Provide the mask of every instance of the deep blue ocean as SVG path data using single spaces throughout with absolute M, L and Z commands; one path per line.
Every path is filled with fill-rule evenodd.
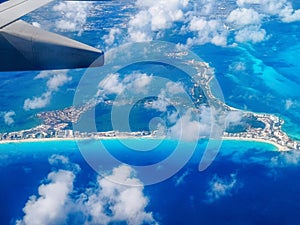
M 203 172 L 198 172 L 198 164 L 203 152 L 206 143 L 200 143 L 188 163 L 174 176 L 160 183 L 144 187 L 144 193 L 150 201 L 145 210 L 153 213 L 154 217 L 159 224 L 290 224 L 299 224 L 298 214 L 299 200 L 298 192 L 300 187 L 299 181 L 299 153 L 278 153 L 272 145 L 260 143 L 224 141 L 219 155 L 210 167 Z M 30 196 L 38 194 L 37 189 L 42 183 L 47 183 L 45 179 L 51 171 L 63 169 L 60 165 L 50 165 L 48 159 L 53 155 L 67 156 L 71 162 L 79 165 L 81 170 L 77 175 L 74 183 L 73 198 L 76 199 L 76 195 L 91 186 L 96 180 L 97 173 L 84 161 L 75 142 L 67 141 L 63 142 L 28 143 L 16 144 L 0 144 L 1 154 L 1 224 L 9 224 L 23 216 L 22 209 Z M 132 151 L 125 147 L 120 147 L 116 140 L 108 140 L 104 143 L 116 157 L 126 159 L 124 152 Z M 158 147 L 155 154 L 145 151 L 145 160 L 150 153 L 152 160 L 161 160 L 162 156 L 166 157 L 166 147 Z M 135 161 L 139 157 L 132 154 L 128 163 Z M 212 188 L 213 182 L 220 185 L 219 188 Z M 166 141 L 165 145 L 173 146 L 172 141 Z M 147 145 L 147 140 L 143 141 Z
M 112 186 L 115 192 L 113 196 L 98 193 L 97 179 L 101 180 L 98 174 L 87 162 L 75 141 L 59 141 L 55 142 L 0 144 L 0 225 L 13 224 L 23 225 L 40 224 L 58 225 L 63 224 L 129 224 L 133 225 L 144 224 L 181 225 L 185 224 L 200 225 L 215 225 L 219 224 L 238 225 L 296 225 L 300 224 L 299 212 L 300 202 L 300 155 L 298 151 L 278 152 L 274 146 L 264 143 L 237 141 L 223 141 L 219 154 L 209 167 L 204 171 L 199 171 L 198 167 L 207 143 L 203 141 L 197 143 L 184 143 L 181 148 L 189 150 L 191 144 L 196 147 L 191 157 L 183 166 L 177 165 L 176 158 L 168 168 L 172 170 L 180 169 L 166 180 L 150 185 L 143 185 L 142 191 L 132 195 L 118 186 Z M 285 120 L 284 131 L 291 137 L 300 140 L 300 67 L 299 63 L 300 51 L 300 20 L 286 22 L 281 13 L 283 8 L 270 12 L 256 4 L 243 6 L 253 9 L 260 13 L 260 23 L 254 22 L 247 25 L 246 29 L 264 29 L 266 33 L 264 40 L 256 42 L 247 41 L 235 43 L 235 36 L 241 27 L 221 28 L 216 26 L 217 32 L 206 30 L 201 33 L 206 37 L 188 48 L 197 55 L 212 68 L 223 93 L 226 104 L 236 108 L 257 112 L 272 113 Z M 168 4 L 162 9 L 155 3 L 131 0 L 127 1 L 107 1 L 74 3 L 70 2 L 53 2 L 21 18 L 46 30 L 57 33 L 107 51 L 126 43 L 133 17 L 153 6 L 154 15 L 160 15 L 156 10 L 165 10 L 169 9 Z M 32 128 L 42 123 L 35 115 L 40 112 L 55 110 L 72 106 L 76 89 L 86 69 L 64 71 L 68 80 L 52 89 L 49 83 L 50 78 L 35 78 L 42 72 L 0 72 L 0 133 Z M 128 144 L 142 146 L 146 151 L 134 151 L 120 144 L 118 140 L 107 140 L 102 143 L 119 162 L 135 166 L 144 166 L 162 161 L 173 153 L 176 141 L 167 139 L 158 147 L 150 151 L 146 150 L 156 141 L 144 139 L 140 143 L 135 139 L 129 139 Z M 188 39 L 200 34 L 188 32 L 190 19 L 172 21 L 172 7 L 161 15 L 169 13 L 163 28 L 155 31 L 154 21 L 141 28 L 141 32 L 150 29 L 154 40 L 168 41 L 185 45 Z M 188 16 L 201 11 L 200 17 L 209 20 L 223 20 L 229 12 L 238 7 L 236 1 L 205 1 L 207 9 L 216 11 L 206 14 L 199 9 L 205 8 L 202 1 L 190 1 L 184 12 Z M 176 69 L 152 62 L 118 71 L 125 76 L 130 70 L 179 80 L 183 74 Z M 161 116 L 153 111 L 137 111 L 132 114 L 131 127 L 133 131 L 147 129 L 152 117 Z M 111 131 L 109 106 L 100 104 L 96 109 L 96 124 L 98 131 Z M 51 96 L 44 105 L 26 110 L 24 104 L 27 99 L 42 98 L 46 92 L 51 92 Z M 228 46 L 216 46 L 210 41 L 216 33 L 222 35 L 229 31 L 227 38 Z M 66 200 L 52 201 L 61 191 L 54 188 L 60 185 L 68 189 Z M 54 180 L 46 177 L 52 173 L 74 179 L 72 185 L 65 186 L 68 179 Z M 279 0 L 284 5 L 291 5 L 295 10 L 300 8 L 298 0 Z M 97 202 L 93 196 L 97 196 L 102 199 L 97 206 L 103 207 L 102 211 L 92 207 L 93 202 Z M 92 157 L 94 151 L 98 151 L 93 142 L 86 145 Z M 146 218 L 144 213 L 152 213 L 152 219 L 145 221 L 132 218 Z M 137 170 L 134 182 L 144 183 Z M 32 215 L 35 219 L 25 222 L 25 215 Z M 14 112 L 9 115 L 12 120 L 4 120 L 7 112 Z M 180 7 L 183 1 L 175 0 L 176 7 Z M 113 38 L 109 36 L 111 29 L 116 29 Z M 96 221 L 101 211 L 107 214 Z M 225 20 L 221 27 L 227 27 L 229 22 Z M 95 160 L 102 154 L 101 150 L 95 156 Z M 127 217 L 117 210 L 118 205 Z M 182 160 L 182 155 L 178 155 L 178 163 Z M 132 201 L 125 196 L 134 196 Z M 102 179 L 102 190 L 106 187 Z M 43 194 L 43 187 L 49 187 Z M 69 26 L 64 27 L 59 21 Z M 113 170 L 106 171 L 109 175 Z M 158 2 L 163 5 L 164 0 Z

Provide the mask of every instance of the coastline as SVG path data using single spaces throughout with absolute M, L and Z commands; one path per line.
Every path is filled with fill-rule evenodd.
M 124 139 L 141 139 L 145 138 L 154 139 L 157 137 L 151 136 L 145 136 L 141 137 L 137 136 L 114 136 L 108 137 L 102 136 L 104 137 L 90 137 L 82 138 L 84 137 L 78 138 L 71 137 L 67 138 L 33 138 L 17 140 L 0 140 L 0 145 L 3 144 L 9 144 L 28 143 L 49 142 L 58 142 L 71 141 L 98 140 L 105 140 Z
M 17 140 L 4 140 L 0 141 L 0 145 L 5 144 L 33 143 L 46 142 L 59 142 L 70 141 L 91 140 L 104 140 L 125 139 L 156 139 L 161 137 L 149 136 L 141 136 L 143 137 L 135 136 L 118 136 L 106 137 L 102 136 L 104 137 L 91 138 L 87 137 L 88 138 L 44 138 L 36 139 L 36 138 Z M 253 138 L 233 137 L 222 137 L 222 140 L 234 141 L 255 142 L 265 143 L 273 145 L 279 151 L 288 151 L 292 150 L 287 147 L 278 144 L 269 140 L 263 139 Z M 162 137 L 160 138 L 164 138 L 166 137 Z
M 292 150 L 287 147 L 280 145 L 277 143 L 273 142 L 269 140 L 264 139 L 252 138 L 235 137 L 222 137 L 223 140 L 236 141 L 243 141 L 254 142 L 258 142 L 270 144 L 277 148 L 278 151 L 283 151 L 281 152 L 288 151 Z

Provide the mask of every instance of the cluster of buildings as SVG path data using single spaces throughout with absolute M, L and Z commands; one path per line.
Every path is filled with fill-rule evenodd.
M 69 125 L 66 123 L 62 123 L 52 126 L 43 124 L 36 127 L 30 129 L 12 132 L 8 133 L 4 133 L 0 134 L 0 140 L 5 141 L 15 140 L 36 139 L 53 138 L 57 137 L 61 137 L 61 135 L 63 131 L 65 137 L 69 137 L 71 135 L 69 131 L 68 133 L 67 130 L 63 130 Z
M 233 133 L 224 132 L 224 137 L 230 137 L 238 139 L 238 138 L 249 139 L 265 140 L 273 143 L 282 147 L 282 149 L 289 150 L 289 149 L 293 149 L 300 150 L 300 142 L 298 141 L 292 140 L 289 136 L 288 138 L 287 134 L 282 131 L 282 125 L 285 122 L 276 116 L 268 114 L 258 114 L 252 113 L 256 118 L 259 121 L 263 122 L 266 126 L 263 128 L 258 128 L 248 127 L 246 131 L 245 132 Z
M 54 126 L 46 125 L 41 125 L 31 129 L 18 131 L 14 132 L 0 134 L 0 141 L 16 141 L 20 140 L 41 139 L 83 139 L 113 137 L 123 138 L 134 137 L 142 137 L 151 136 L 151 133 L 147 131 L 129 132 L 110 131 L 104 132 L 84 132 L 74 131 L 71 129 L 65 129 L 70 125 L 66 123 L 59 123 Z

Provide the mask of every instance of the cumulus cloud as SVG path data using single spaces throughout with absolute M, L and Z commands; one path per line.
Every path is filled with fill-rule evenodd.
M 53 10 L 61 13 L 62 17 L 61 19 L 56 22 L 56 28 L 60 30 L 67 31 L 71 31 L 73 32 L 78 31 L 79 36 L 82 33 L 87 20 L 89 9 L 90 11 L 92 4 L 89 2 L 78 1 L 80 2 L 73 1 L 69 1 L 67 2 L 61 2 L 53 7 Z
M 129 225 L 152 224 L 157 224 L 153 218 L 152 213 L 145 212 L 145 208 L 148 203 L 148 199 L 144 196 L 142 183 L 135 177 L 134 172 L 129 166 L 121 165 L 113 170 L 112 174 L 103 178 L 99 176 L 97 180 L 97 186 L 93 189 L 91 189 L 81 196 L 80 202 L 83 212 L 90 218 L 90 222 L 87 224 L 108 224 L 119 221 L 124 221 Z
M 163 37 L 167 30 L 176 31 L 177 35 L 182 35 L 183 39 L 182 44 L 187 44 L 187 46 L 200 45 L 210 43 L 219 46 L 235 46 L 234 41 L 240 43 L 249 42 L 256 43 L 264 41 L 268 36 L 267 31 L 262 28 L 262 23 L 267 22 L 269 18 L 276 19 L 280 22 L 292 22 L 300 20 L 300 9 L 294 9 L 290 1 L 286 0 L 272 1 L 274 0 L 237 0 L 236 3 L 228 4 L 226 1 L 222 3 L 215 0 L 192 1 L 188 0 L 174 0 L 170 1 L 166 0 L 151 1 L 147 0 L 136 0 L 137 13 L 128 21 L 127 31 L 128 41 L 137 42 L 154 40 Z M 115 26 L 105 38 L 107 44 L 112 45 L 117 35 L 120 35 L 120 29 Z
M 144 0 L 137 0 L 136 5 L 140 10 L 134 17 L 130 20 L 128 30 L 129 37 L 131 41 L 146 41 L 153 40 L 155 33 L 172 27 L 173 23 L 184 20 L 184 14 L 183 10 L 188 6 L 188 0 L 160 0 L 156 1 Z
M 50 156 L 48 160 L 49 164 L 55 167 L 56 168 L 61 168 L 69 171 L 73 171 L 74 173 L 78 173 L 81 169 L 79 165 L 71 162 L 68 157 L 61 155 L 55 154 L 51 156 Z
M 241 111 L 231 111 L 227 113 L 226 112 L 226 117 L 225 119 L 226 123 L 226 127 L 232 126 L 240 124 L 243 117 L 243 112 Z
M 170 82 L 172 81 L 166 83 L 166 89 L 165 87 L 166 92 L 170 94 L 171 95 L 175 95 L 183 93 L 185 93 L 185 91 L 182 83 L 180 82 Z
M 168 114 L 168 121 L 175 124 L 167 129 L 167 134 L 171 137 L 188 141 L 196 141 L 201 138 L 206 138 L 210 136 L 212 131 L 212 124 L 214 123 L 226 126 L 226 127 L 234 125 L 240 124 L 244 114 L 240 111 L 232 111 L 225 113 L 216 112 L 212 111 L 210 107 L 205 107 L 207 106 L 202 105 L 199 110 L 195 111 L 188 109 L 179 116 L 178 113 L 174 113 Z
M 230 13 L 227 18 L 227 21 L 232 28 L 234 29 L 235 33 L 235 40 L 242 43 L 245 42 L 249 42 L 256 43 L 265 40 L 266 36 L 266 32 L 265 30 L 261 28 L 261 20 L 263 16 L 263 15 L 260 14 L 255 10 L 251 8 L 239 8 L 230 12 Z
M 147 92 L 147 88 L 150 84 L 152 80 L 152 75 L 148 75 L 144 73 L 132 73 L 134 74 L 127 75 L 123 80 L 123 82 L 127 89 L 135 90 L 136 93 L 145 93 Z
M 235 40 L 238 42 L 248 42 L 257 43 L 262 41 L 265 40 L 266 36 L 266 32 L 265 30 L 260 28 L 260 26 L 249 26 L 247 27 L 242 29 L 236 32 Z
M 47 86 L 49 91 L 53 92 L 54 91 L 58 91 L 59 87 L 63 86 L 63 85 L 72 80 L 72 78 L 67 76 L 66 73 L 60 73 L 53 75 L 47 82 Z
M 105 79 L 104 79 L 98 84 L 99 92 L 98 90 L 98 95 L 105 93 L 106 94 L 119 94 L 124 91 L 124 86 L 121 80 L 120 75 L 121 74 L 108 74 Z
M 259 6 L 262 12 L 268 15 L 278 16 L 280 18 L 282 22 L 288 22 L 286 23 L 298 21 L 300 20 L 300 9 L 294 9 L 292 4 L 290 1 L 286 0 L 280 0 L 276 1 L 270 0 L 237 0 L 237 5 L 241 7 L 248 7 Z
M 227 196 L 231 196 L 233 191 L 237 186 L 237 181 L 236 174 L 230 174 L 230 177 L 226 179 L 223 179 L 216 175 L 215 175 L 209 183 L 209 188 L 206 193 L 207 198 L 207 202 L 211 203 L 216 201 L 223 197 Z
M 24 110 L 28 111 L 28 110 L 44 108 L 45 107 L 49 104 L 51 99 L 51 94 L 53 94 L 49 91 L 46 92 L 42 94 L 42 95 L 38 97 L 34 97 L 31 99 L 29 98 L 24 101 L 24 105 L 23 106 Z
M 222 46 L 226 46 L 227 44 L 227 40 L 228 32 L 222 21 L 216 20 L 215 19 L 207 20 L 206 18 L 198 17 L 193 17 L 189 24 L 189 30 L 197 34 L 196 35 L 196 36 L 187 39 L 187 45 L 193 45 L 198 44 L 203 45 L 201 44 L 211 43 L 215 45 Z
M 163 92 L 158 95 L 156 100 L 152 102 L 151 107 L 153 109 L 157 110 L 161 112 L 165 112 L 167 111 L 167 107 L 171 104 L 170 99 L 165 96 L 165 92 Z
M 72 78 L 67 76 L 67 75 L 66 71 L 54 71 L 52 72 L 48 71 L 44 71 L 40 73 L 33 79 L 48 79 L 47 84 L 46 82 L 47 88 L 47 90 L 40 96 L 36 96 L 32 98 L 27 98 L 24 102 L 23 108 L 27 111 L 29 110 L 36 109 L 44 108 L 45 107 L 50 103 L 52 96 L 53 93 L 58 91 L 60 87 L 61 87 L 68 82 L 72 80 Z
M 13 117 L 17 115 L 16 114 L 14 111 L 10 111 L 3 113 L 3 115 L 4 123 L 9 126 L 13 124 L 15 123 L 13 122 L 15 122 Z
M 49 173 L 47 177 L 38 188 L 38 196 L 31 196 L 23 209 L 24 214 L 23 218 L 16 221 L 16 225 L 53 225 L 66 224 L 75 217 L 78 224 L 92 225 L 97 224 L 111 224 L 117 222 L 125 222 L 130 225 L 151 224 L 157 224 L 151 212 L 146 212 L 146 208 L 149 202 L 148 198 L 144 195 L 143 190 L 144 186 L 140 180 L 136 178 L 135 171 L 130 167 L 126 165 L 121 165 L 113 169 L 112 173 L 104 177 L 98 176 L 96 182 L 82 192 L 82 186 L 79 190 L 74 187 L 75 176 L 80 170 L 79 165 L 72 163 L 67 157 L 55 154 L 49 158 L 49 163 L 56 168 L 55 171 Z
M 25 213 L 24 217 L 16 222 L 17 225 L 41 225 L 64 224 L 68 214 L 70 210 L 70 206 L 71 202 L 70 195 L 73 190 L 73 184 L 75 177 L 74 173 L 71 171 L 63 170 L 60 170 L 49 173 L 47 177 L 47 181 L 39 186 L 38 191 L 38 196 L 31 196 L 23 209 L 24 214 Z
M 254 24 L 260 24 L 261 22 L 261 15 L 254 10 L 254 9 L 239 8 L 230 12 L 229 17 L 228 15 L 227 20 L 228 22 L 233 24 L 238 27 L 243 26 Z
M 169 136 L 182 140 L 189 141 L 196 141 L 200 138 L 203 137 L 207 137 L 210 135 L 211 129 L 211 120 L 212 118 L 211 111 L 208 107 L 202 106 L 200 110 L 200 114 L 199 112 L 194 112 L 190 109 L 187 110 L 183 115 L 179 116 L 179 117 L 174 125 L 169 128 L 167 132 Z
M 109 30 L 109 34 L 103 36 L 103 38 L 106 44 L 109 45 L 113 45 L 115 43 L 116 37 L 117 36 L 121 34 L 121 30 L 118 28 L 112 28 Z
M 34 77 L 34 80 L 48 78 L 52 76 L 54 74 L 50 71 L 49 71 L 45 70 L 47 71 L 42 71 L 37 75 Z
M 167 107 L 172 104 L 172 98 L 173 100 L 177 97 L 178 98 L 183 98 L 180 100 L 184 100 L 182 99 L 187 96 L 183 95 L 185 92 L 183 85 L 181 82 L 174 82 L 170 81 L 166 83 L 165 87 L 161 89 L 159 94 L 158 95 L 156 100 L 152 102 L 151 108 L 162 112 L 166 112 L 167 111 Z M 181 101 L 177 99 L 177 103 Z M 184 102 L 185 101 L 180 102 L 183 104 Z
M 131 90 L 137 93 L 143 93 L 147 91 L 147 87 L 148 87 L 152 80 L 152 75 L 150 75 L 143 73 L 134 73 L 126 75 L 122 78 L 121 79 L 120 74 L 116 73 L 114 74 L 108 74 L 105 79 L 102 80 L 98 85 L 97 97 L 98 96 L 102 96 L 112 94 L 120 94 L 125 90 Z

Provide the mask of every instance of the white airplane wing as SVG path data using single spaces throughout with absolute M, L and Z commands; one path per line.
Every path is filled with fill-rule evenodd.
M 0 71 L 10 71 L 39 70 L 64 69 L 92 67 L 102 66 L 104 63 L 104 55 L 102 51 L 82 43 L 35 27 L 19 19 L 19 18 L 36 9 L 52 1 L 53 0 L 12 0 L 0 4 Z
M 0 29 L 9 24 L 17 20 L 21 17 L 53 1 L 54 0 L 12 0 L 4 2 L 0 6 Z

